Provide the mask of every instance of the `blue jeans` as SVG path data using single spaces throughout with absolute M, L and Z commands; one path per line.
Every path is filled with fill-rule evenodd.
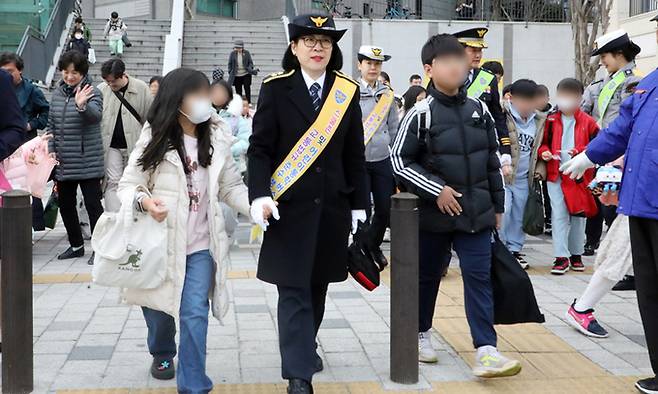
M 443 233 L 426 232 L 421 230 L 419 234 L 419 331 L 423 332 L 431 329 L 440 282 L 443 273 L 450 261 L 452 247 L 457 252 L 461 268 L 464 292 L 465 311 L 475 349 L 486 345 L 497 346 L 497 338 L 493 323 L 494 318 L 493 299 L 493 293 L 491 279 L 491 231 L 484 231 L 473 234 L 463 232 Z
M 208 295 L 213 282 L 214 274 L 214 262 L 208 250 L 203 250 L 187 256 L 186 263 L 186 273 L 180 309 L 180 340 L 177 379 L 178 392 L 186 394 L 204 394 L 210 392 L 214 384 L 206 374 L 206 343 L 207 339 L 209 306 Z M 142 307 L 148 330 L 148 343 L 149 351 L 154 358 L 165 359 L 172 359 L 176 354 L 175 334 L 176 330 L 174 318 L 163 312 Z
M 584 242 L 585 236 L 586 218 L 571 216 L 566 205 L 563 192 L 561 188 L 561 180 L 560 178 L 555 182 L 547 182 L 547 186 L 550 199 L 552 218 L 552 236 L 555 258 L 560 257 L 567 258 L 573 255 L 582 255 L 584 251 Z
M 514 184 L 505 186 L 505 210 L 502 228 L 501 237 L 507 248 L 513 252 L 520 252 L 524 245 L 526 236 L 523 230 L 523 217 L 526 203 L 528 198 L 529 191 L 528 178 L 517 179 Z

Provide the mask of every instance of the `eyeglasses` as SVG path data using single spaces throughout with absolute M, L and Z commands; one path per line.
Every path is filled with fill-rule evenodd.
M 303 37 L 303 41 L 305 46 L 308 48 L 314 48 L 318 42 L 323 49 L 327 49 L 332 48 L 333 44 L 332 40 L 328 38 L 322 38 L 318 39 L 314 37 L 308 36 L 307 37 Z

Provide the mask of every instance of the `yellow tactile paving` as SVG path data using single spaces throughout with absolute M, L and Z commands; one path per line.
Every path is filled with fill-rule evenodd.
M 91 274 L 87 273 L 68 273 L 64 274 L 41 274 L 33 275 L 33 284 L 45 284 L 68 283 L 82 283 L 91 281 Z
M 64 274 L 39 274 L 33 275 L 33 284 L 52 284 L 75 283 L 84 283 L 93 281 L 90 273 L 66 273 Z M 228 272 L 228 279 L 251 279 L 256 278 L 256 270 L 237 270 Z
M 381 394 L 392 393 L 401 394 L 424 393 L 459 394 L 566 394 L 570 393 L 587 394 L 617 394 L 636 393 L 632 385 L 634 378 L 608 377 L 600 377 L 552 379 L 548 381 L 544 379 L 499 379 L 456 382 L 434 382 L 430 390 L 386 390 L 377 382 L 329 383 L 320 383 L 314 384 L 314 391 L 318 394 Z M 229 384 L 215 386 L 211 394 L 284 394 L 286 390 L 286 384 Z M 152 389 L 113 389 L 59 390 L 56 394 L 176 394 L 175 388 L 154 388 Z
M 523 369 L 519 375 L 510 378 L 461 382 L 449 382 L 433 383 L 434 391 L 445 393 L 554 393 L 558 394 L 607 393 L 634 393 L 634 378 L 613 376 L 582 355 L 561 339 L 539 324 L 518 324 L 515 325 L 496 326 L 498 337 L 498 348 L 507 355 L 522 361 Z M 464 315 L 463 286 L 458 269 L 451 268 L 447 276 L 443 278 L 437 304 L 433 326 L 469 366 L 474 363 L 474 351 L 469 329 Z M 530 272 L 532 274 L 549 274 L 549 267 L 541 267 Z M 382 278 L 386 284 L 390 284 L 390 272 L 385 272 Z

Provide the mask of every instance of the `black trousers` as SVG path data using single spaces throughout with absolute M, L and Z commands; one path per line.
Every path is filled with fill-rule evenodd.
M 97 221 L 103 212 L 103 208 L 101 202 L 102 195 L 100 178 L 95 179 L 79 180 L 57 181 L 59 201 L 60 213 L 65 226 L 70 244 L 73 247 L 83 246 L 84 242 L 76 207 L 77 197 L 77 189 L 79 185 L 82 192 L 85 204 L 90 219 L 90 223 L 92 234 Z
M 45 230 L 44 209 L 43 204 L 41 199 L 36 197 L 32 197 L 32 227 L 34 231 L 41 231 Z
M 315 284 L 308 288 L 302 288 L 282 286 L 278 286 L 279 299 L 278 304 L 278 321 L 280 352 L 282 361 L 282 379 L 303 379 L 310 383 L 316 370 L 317 349 L 316 337 L 324 316 L 325 302 L 328 286 L 327 284 Z
M 598 198 L 595 198 L 598 208 L 598 212 L 596 216 L 591 218 L 588 218 L 586 222 L 586 245 L 597 247 L 600 243 L 603 227 L 604 220 L 607 226 L 611 226 L 617 215 L 615 206 L 606 206 L 601 204 Z
M 629 217 L 630 234 L 638 304 L 643 325 L 651 364 L 654 374 L 658 376 L 658 248 L 658 220 Z
M 236 76 L 234 79 L 233 86 L 235 87 L 236 93 L 242 96 L 242 88 L 244 87 L 245 94 L 244 99 L 245 97 L 250 104 L 251 102 L 251 87 L 252 77 L 251 73 L 241 77 Z
M 395 181 L 393 174 L 392 166 L 389 157 L 384 160 L 375 162 L 366 162 L 366 169 L 367 173 L 366 182 L 367 192 L 369 196 L 372 192 L 372 199 L 374 203 L 374 210 L 372 206 L 367 210 L 367 214 L 370 221 L 369 236 L 373 244 L 379 246 L 383 242 L 383 238 L 390 221 L 391 197 L 394 193 Z

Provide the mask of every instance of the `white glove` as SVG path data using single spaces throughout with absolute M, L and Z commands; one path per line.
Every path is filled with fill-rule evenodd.
M 366 211 L 364 210 L 353 210 L 351 211 L 352 221 L 352 234 L 355 234 L 357 230 L 358 226 L 358 222 L 360 221 L 365 223 L 367 219 Z
M 586 170 L 595 167 L 595 164 L 587 157 L 586 152 L 582 152 L 565 163 L 558 169 L 566 175 L 570 175 L 570 179 L 579 179 L 582 177 Z
M 512 163 L 511 157 L 510 154 L 501 154 L 500 157 L 501 167 L 507 165 L 511 165 Z
M 275 220 L 279 220 L 280 218 L 278 209 L 275 203 L 271 197 L 261 197 L 255 199 L 252 203 L 250 209 L 250 215 L 253 222 L 261 227 L 265 232 L 269 223 L 267 219 L 264 214 L 265 207 L 272 211 L 272 216 Z

